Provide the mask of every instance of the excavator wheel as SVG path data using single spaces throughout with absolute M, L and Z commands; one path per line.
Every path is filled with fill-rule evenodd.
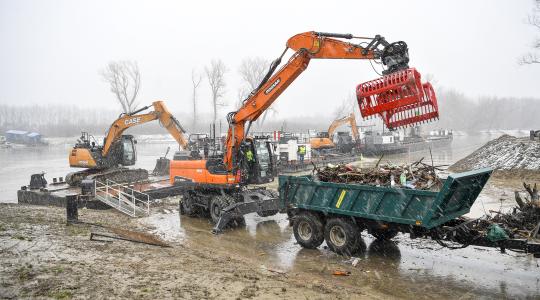
M 236 202 L 234 198 L 228 195 L 216 195 L 211 199 L 209 209 L 211 218 L 214 223 L 217 223 L 221 215 L 222 209 L 231 205 L 235 203 Z
M 212 198 L 210 204 L 209 212 L 213 222 L 214 222 L 216 225 L 221 215 L 222 209 L 236 203 L 236 199 L 231 196 L 227 195 L 217 195 Z M 241 226 L 245 225 L 245 220 L 243 216 L 232 219 L 229 223 L 230 225 Z
M 179 203 L 179 208 L 180 214 L 189 216 L 190 217 L 194 217 L 200 214 L 201 210 L 200 208 L 193 203 L 193 194 L 192 196 L 189 192 L 182 195 L 182 198 Z

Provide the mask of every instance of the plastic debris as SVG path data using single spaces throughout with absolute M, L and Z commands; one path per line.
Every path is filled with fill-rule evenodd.
M 333 271 L 332 275 L 339 276 L 350 276 L 351 274 L 351 272 L 349 271 L 348 271 L 337 270 Z

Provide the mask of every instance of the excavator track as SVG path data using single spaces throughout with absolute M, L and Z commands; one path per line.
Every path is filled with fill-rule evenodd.
M 115 168 L 113 169 L 97 170 L 91 169 L 87 169 L 82 171 L 74 172 L 70 173 L 66 175 L 66 182 L 71 186 L 79 186 L 83 179 L 89 179 L 96 180 L 102 182 L 109 180 L 113 181 L 117 183 L 121 183 L 134 182 L 148 179 L 148 171 L 144 169 Z

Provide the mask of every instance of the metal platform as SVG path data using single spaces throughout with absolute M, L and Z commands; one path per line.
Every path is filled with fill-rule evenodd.
M 119 184 L 111 182 L 107 183 L 95 183 L 94 192 L 89 195 L 84 195 L 80 187 L 71 187 L 66 182 L 49 184 L 39 189 L 32 189 L 28 186 L 23 186 L 17 193 L 18 203 L 36 205 L 65 207 L 67 202 L 66 197 L 75 195 L 77 198 L 77 206 L 80 208 L 85 207 L 91 209 L 107 209 L 114 205 L 102 200 L 104 199 L 112 201 L 113 198 L 118 198 L 119 191 L 118 186 Z M 174 196 L 179 194 L 178 190 L 173 189 L 167 176 L 150 176 L 148 180 L 126 184 L 122 184 L 122 192 L 120 192 L 122 199 L 116 199 L 116 203 L 123 202 L 133 202 L 131 198 L 137 198 L 136 202 L 140 204 L 139 198 L 143 195 L 147 195 L 147 201 Z M 136 216 L 142 213 L 135 208 Z M 109 194 L 109 197 L 105 197 L 104 194 Z M 134 211 L 132 206 L 129 211 Z M 129 189 L 129 193 L 123 191 Z M 110 191 L 106 186 L 111 187 Z M 133 192 L 133 197 L 130 196 Z

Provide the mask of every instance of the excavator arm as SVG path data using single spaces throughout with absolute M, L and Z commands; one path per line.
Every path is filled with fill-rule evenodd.
M 230 125 L 226 142 L 226 153 L 224 159 L 224 163 L 228 170 L 233 170 L 233 159 L 246 135 L 252 122 L 256 120 L 277 98 L 307 67 L 311 59 L 381 59 L 384 65 L 388 67 L 388 71 L 394 71 L 408 68 L 408 54 L 405 42 L 400 42 L 389 44 L 383 37 L 365 38 L 355 37 L 350 34 L 341 34 L 314 32 L 305 32 L 291 37 L 287 42 L 286 47 L 281 56 L 273 62 L 268 73 L 257 89 L 253 91 L 244 102 L 241 108 L 227 116 L 228 121 Z M 288 48 L 296 51 L 283 67 L 274 74 Z M 349 39 L 369 39 L 366 47 L 336 39 L 334 38 Z M 383 46 L 382 51 L 377 47 Z M 394 49 L 389 52 L 389 48 Z
M 162 101 L 156 101 L 152 103 L 154 111 L 144 114 L 137 114 L 151 107 L 150 106 L 146 106 L 138 110 L 128 114 L 124 114 L 115 121 L 108 130 L 102 150 L 102 155 L 105 157 L 109 152 L 114 142 L 118 140 L 126 129 L 156 120 L 159 120 L 162 126 L 166 128 L 168 131 L 178 143 L 181 148 L 187 149 L 188 145 L 188 141 L 184 136 L 185 131 L 180 124 L 168 110 Z
M 328 134 L 331 139 L 336 129 L 341 126 L 348 123 L 350 124 L 353 135 L 353 137 L 357 143 L 359 139 L 359 133 L 357 128 L 356 121 L 354 114 L 354 113 L 349 114 L 351 115 L 338 119 L 334 120 L 331 124 L 328 129 Z

